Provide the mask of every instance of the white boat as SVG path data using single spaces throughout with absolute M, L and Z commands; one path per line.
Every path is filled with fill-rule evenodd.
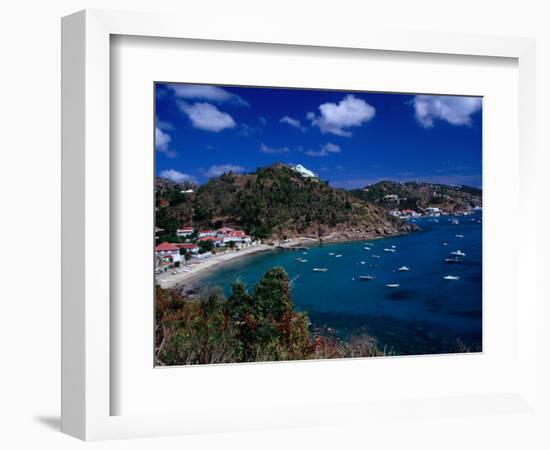
M 393 248 L 384 248 L 383 250 L 386 252 L 390 252 L 395 253 L 396 250 Z
M 313 271 L 316 272 L 326 272 L 329 270 L 326 268 L 313 268 Z
M 462 259 L 458 257 L 454 257 L 452 258 L 446 258 L 445 261 L 447 263 L 462 263 Z
M 367 281 L 375 279 L 375 277 L 371 275 L 361 275 L 360 274 L 359 279 L 363 281 Z
M 454 251 L 449 254 L 453 255 L 458 256 L 464 257 L 462 256 L 466 256 L 466 254 L 460 250 L 456 250 L 458 251 Z
M 391 245 L 392 250 L 393 249 L 396 249 L 396 246 L 395 245 Z
M 456 234 L 455 237 L 459 238 L 463 238 L 465 236 L 461 234 Z
M 397 270 L 402 272 L 411 270 L 406 266 L 402 266 L 397 269 Z
M 303 255 L 307 255 L 309 253 L 307 252 L 302 252 Z
M 400 286 L 400 284 L 394 283 L 389 283 L 391 284 L 386 284 L 386 287 L 391 288 L 396 288 Z
M 301 263 L 304 263 L 308 261 L 307 259 L 301 258 L 296 258 L 296 262 L 297 261 Z
M 328 253 L 329 256 L 333 256 L 334 254 L 334 252 L 332 252 Z
M 337 258 L 339 258 L 343 256 L 342 254 L 338 254 L 334 256 Z
M 359 263 L 363 265 L 367 263 L 365 261 L 361 261 L 361 262 Z
M 458 276 L 446 275 L 448 276 L 442 277 L 446 280 L 458 280 L 461 278 Z
M 458 225 L 459 223 L 458 219 L 453 219 L 452 222 L 452 224 Z
M 373 255 L 370 257 L 378 259 L 380 258 L 380 255 Z
M 369 251 L 371 250 L 371 248 L 366 246 L 365 248 L 364 246 L 364 250 Z
M 366 243 L 365 245 L 371 247 L 375 244 L 370 243 Z

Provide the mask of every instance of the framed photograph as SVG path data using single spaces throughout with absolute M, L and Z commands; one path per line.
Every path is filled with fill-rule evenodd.
M 329 37 L 313 26 L 310 33 L 244 27 L 211 29 L 164 15 L 86 11 L 63 18 L 63 375 L 62 428 L 65 433 L 88 440 L 332 423 L 336 420 L 357 423 L 380 414 L 391 420 L 396 401 L 405 404 L 405 415 L 488 414 L 502 407 L 520 413 L 530 409 L 535 396 L 536 353 L 523 350 L 536 341 L 536 295 L 529 260 L 535 248 L 532 184 L 534 145 L 534 42 L 518 38 L 405 34 L 372 31 L 360 36 L 344 33 Z
M 155 83 L 155 317 L 155 363 L 160 366 L 482 352 L 482 97 L 232 86 L 171 83 Z

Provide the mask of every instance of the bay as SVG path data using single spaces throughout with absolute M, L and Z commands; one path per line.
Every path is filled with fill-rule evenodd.
M 313 245 L 304 250 L 276 251 L 258 254 L 232 262 L 214 271 L 202 280 L 203 284 L 221 286 L 229 296 L 232 283 L 240 279 L 251 289 L 269 268 L 280 266 L 286 270 L 292 282 L 292 296 L 296 309 L 307 312 L 314 328 L 334 330 L 340 338 L 346 339 L 358 334 L 367 333 L 377 339 L 379 346 L 396 355 L 409 355 L 462 352 L 465 344 L 470 350 L 481 351 L 482 337 L 482 215 L 480 210 L 470 215 L 457 217 L 445 216 L 413 219 L 423 231 L 382 239 Z M 456 250 L 465 253 L 458 263 L 445 262 Z M 369 275 L 375 278 L 368 281 L 359 280 L 361 275 Z M 460 278 L 456 280 L 443 279 L 449 275 Z M 398 271 L 401 266 L 406 266 L 409 271 Z M 328 269 L 317 273 L 313 268 Z M 400 285 L 392 288 L 387 284 Z

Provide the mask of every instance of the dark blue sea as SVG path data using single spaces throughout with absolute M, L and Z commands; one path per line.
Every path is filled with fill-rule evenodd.
M 292 280 L 292 296 L 296 308 L 308 313 L 313 326 L 322 329 L 331 328 L 343 339 L 366 332 L 377 339 L 380 347 L 399 355 L 446 353 L 461 351 L 463 344 L 473 351 L 481 351 L 482 333 L 482 236 L 481 211 L 476 211 L 472 215 L 457 217 L 446 216 L 417 218 L 412 221 L 421 227 L 422 231 L 390 238 L 367 241 L 359 241 L 311 246 L 305 251 L 275 251 L 254 255 L 216 270 L 204 281 L 208 284 L 219 285 L 229 294 L 232 282 L 239 278 L 251 288 L 270 267 L 283 266 Z M 452 251 L 466 253 L 455 263 L 444 262 L 446 258 L 453 258 Z M 372 275 L 375 279 L 368 281 L 360 281 L 360 275 Z M 447 275 L 458 276 L 459 280 L 444 280 Z M 325 272 L 313 272 L 314 267 L 329 269 Z M 407 266 L 409 271 L 397 271 L 401 266 Z M 398 284 L 398 287 L 387 287 L 386 284 Z M 300 262 L 295 258 L 302 258 L 308 262 Z

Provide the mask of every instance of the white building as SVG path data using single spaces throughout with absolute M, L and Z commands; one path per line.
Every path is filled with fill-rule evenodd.
M 217 233 L 215 230 L 210 230 L 206 229 L 208 230 L 200 230 L 198 236 L 199 238 L 206 237 L 216 237 Z
M 440 208 L 436 207 L 427 207 L 426 210 L 427 213 L 430 214 L 440 214 L 441 212 Z
M 250 236 L 246 235 L 244 231 L 238 230 L 236 230 L 229 233 L 223 237 L 223 243 L 226 244 L 231 242 L 248 244 L 252 241 Z
M 156 267 L 165 266 L 171 266 L 177 262 L 181 262 L 182 259 L 179 248 L 175 244 L 164 242 L 155 247 Z
M 194 230 L 192 227 L 183 227 L 185 228 L 177 229 L 176 233 L 178 237 L 183 238 L 185 238 L 190 236 L 193 234 Z

